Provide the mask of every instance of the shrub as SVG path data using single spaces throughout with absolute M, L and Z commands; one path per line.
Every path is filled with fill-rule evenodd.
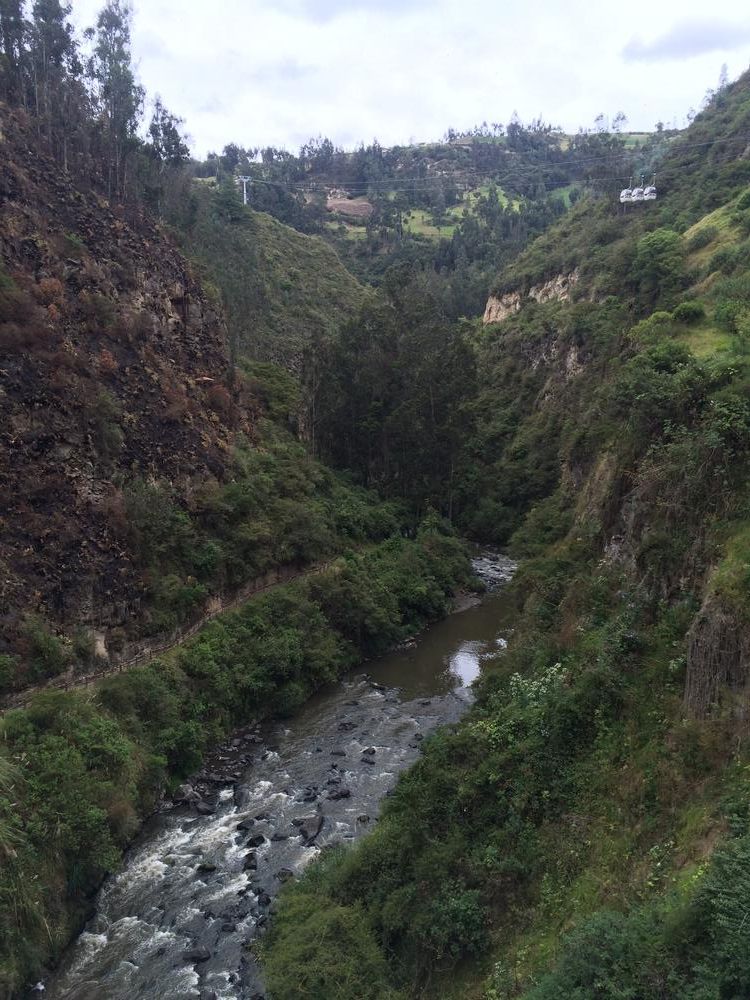
M 727 246 L 719 248 L 712 256 L 709 262 L 708 269 L 710 273 L 719 271 L 727 275 L 731 274 L 734 270 L 740 258 L 740 248 L 736 246 Z
M 50 678 L 60 674 L 70 665 L 71 651 L 69 645 L 52 631 L 47 623 L 37 616 L 29 616 L 24 623 L 23 632 L 26 648 L 30 679 L 34 681 Z
M 100 375 L 106 376 L 112 374 L 118 370 L 119 365 L 113 354 L 108 349 L 102 349 L 99 353 L 97 360 L 97 368 Z
M 711 225 L 705 225 L 698 230 L 687 240 L 686 249 L 690 254 L 701 249 L 708 245 L 718 236 L 719 232 L 718 227 Z
M 630 332 L 630 337 L 639 343 L 646 344 L 657 342 L 665 337 L 673 335 L 673 314 L 662 310 L 657 310 L 648 317 L 635 325 Z
M 84 412 L 91 430 L 92 440 L 99 455 L 106 463 L 117 457 L 124 443 L 124 434 L 119 423 L 121 412 L 120 404 L 115 397 L 105 389 L 100 389 L 92 400 L 86 404 Z
M 390 966 L 380 951 L 362 909 L 357 906 L 341 906 L 330 900 L 313 894 L 291 891 L 285 899 L 274 922 L 275 947 L 266 953 L 264 968 L 270 991 L 276 1000 L 394 1000 L 399 996 L 389 983 Z
M 696 301 L 689 300 L 679 304 L 673 311 L 672 316 L 675 321 L 689 325 L 696 323 L 705 317 L 705 310 L 702 304 Z
M 0 694 L 8 693 L 13 690 L 17 682 L 19 665 L 17 657 L 5 654 L 0 654 Z
M 658 300 L 668 305 L 682 285 L 684 277 L 684 251 L 681 236 L 670 229 L 658 229 L 645 235 L 638 241 L 633 269 L 633 276 L 638 283 L 639 295 L 642 303 L 647 306 L 653 306 Z
M 207 396 L 207 400 L 209 405 L 214 412 L 223 416 L 227 416 L 230 412 L 232 407 L 232 402 L 230 394 L 225 385 L 215 384 L 208 389 Z
M 55 305 L 60 306 L 64 299 L 65 291 L 63 284 L 56 278 L 44 278 L 40 281 L 36 291 L 37 298 L 45 306 Z

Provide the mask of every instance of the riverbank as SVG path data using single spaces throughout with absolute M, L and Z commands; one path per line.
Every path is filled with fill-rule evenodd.
M 291 720 L 243 726 L 206 756 L 203 765 L 145 827 L 118 874 L 108 881 L 99 897 L 96 916 L 65 959 L 61 972 L 47 987 L 51 1000 L 91 1000 L 105 993 L 110 1000 L 128 1000 L 155 990 L 164 999 L 190 996 L 249 999 L 264 990 L 249 942 L 263 935 L 276 892 L 319 854 L 359 838 L 376 825 L 382 799 L 391 791 L 399 774 L 417 761 L 423 740 L 437 727 L 459 720 L 472 700 L 467 685 L 486 658 L 496 654 L 514 611 L 499 593 L 486 596 L 481 606 L 447 617 L 423 631 L 417 640 L 369 663 L 367 676 L 357 673 L 313 696 Z M 497 556 L 495 568 L 511 571 L 512 563 Z
M 358 661 L 384 651 L 447 611 L 453 593 L 469 581 L 470 563 L 464 547 L 435 520 L 424 525 L 415 540 L 393 538 L 365 553 L 351 553 L 311 579 L 283 586 L 210 624 L 167 662 L 157 661 L 106 679 L 90 690 L 41 692 L 27 708 L 8 711 L 0 726 L 8 774 L 0 795 L 0 843 L 5 859 L 0 875 L 0 995 L 11 996 L 55 958 L 79 927 L 103 874 L 116 868 L 123 852 L 168 782 L 175 783 L 198 768 L 204 750 L 251 717 L 293 714 L 315 690 L 339 678 Z

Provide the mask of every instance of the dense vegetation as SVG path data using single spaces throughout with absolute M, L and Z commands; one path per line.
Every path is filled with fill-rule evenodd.
M 261 596 L 205 628 L 194 640 L 164 660 L 103 680 L 92 692 L 49 692 L 37 695 L 26 708 L 7 712 L 0 723 L 0 992 L 5 994 L 22 984 L 28 973 L 63 948 L 85 913 L 92 890 L 118 862 L 121 852 L 166 784 L 188 774 L 199 765 L 202 753 L 236 725 L 268 714 L 293 712 L 314 689 L 333 681 L 363 657 L 377 655 L 446 610 L 455 587 L 468 582 L 469 565 L 463 546 L 433 517 L 412 540 L 396 536 L 360 554 L 349 550 L 324 572 Z
M 418 765 L 402 779 L 375 832 L 353 850 L 331 853 L 285 892 L 264 959 L 273 998 L 435 996 L 492 1000 L 608 997 L 719 998 L 745 996 L 750 982 L 745 893 L 748 827 L 746 699 L 750 625 L 748 546 L 750 443 L 748 312 L 748 166 L 737 150 L 750 122 L 749 77 L 716 95 L 664 162 L 671 186 L 654 212 L 617 215 L 605 199 L 587 198 L 499 276 L 497 292 L 521 290 L 577 268 L 580 277 L 569 302 L 525 302 L 520 312 L 473 338 L 477 385 L 456 494 L 467 527 L 528 557 L 515 583 L 520 619 L 510 647 L 485 675 L 475 709 L 457 728 L 432 736 Z M 345 988 L 337 985 L 334 935 L 327 930 L 312 948 L 299 940 L 316 915 L 347 937 L 351 970 Z
M 270 215 L 243 208 L 231 179 L 218 187 L 193 184 L 170 218 L 187 252 L 204 267 L 209 281 L 219 289 L 225 307 L 233 361 L 240 357 L 263 358 L 299 370 L 301 358 L 312 339 L 327 338 L 356 312 L 366 292 L 345 268 L 332 248 L 319 237 L 303 235 L 273 219 Z
M 266 415 L 236 447 L 226 475 L 204 477 L 183 496 L 159 476 L 123 477 L 108 515 L 131 546 L 147 591 L 141 631 L 158 632 L 190 618 L 208 598 L 277 566 L 333 560 L 328 569 L 248 603 L 163 660 L 102 681 L 92 693 L 46 692 L 0 722 L 0 989 L 11 991 L 66 943 L 95 889 L 165 785 L 195 769 L 203 749 L 252 715 L 293 712 L 311 692 L 445 611 L 452 589 L 467 581 L 467 555 L 439 514 L 473 537 L 508 547 L 526 560 L 515 585 L 520 617 L 509 649 L 489 667 L 465 722 L 426 741 L 422 759 L 398 786 L 373 834 L 352 851 L 331 852 L 286 891 L 263 955 L 273 1000 L 429 997 L 726 1000 L 750 991 L 747 865 L 749 852 L 747 694 L 750 665 L 750 367 L 750 161 L 743 155 L 750 126 L 750 77 L 720 90 L 684 135 L 657 134 L 632 153 L 624 136 L 601 130 L 566 139 L 544 124 L 495 126 L 424 149 L 383 150 L 376 144 L 347 154 L 321 139 L 294 154 L 229 147 L 203 164 L 189 164 L 179 121 L 157 102 L 145 142 L 137 136 L 143 97 L 130 65 L 128 5 L 108 0 L 82 59 L 62 4 L 0 2 L 2 94 L 32 117 L 40 148 L 135 219 L 145 207 L 162 217 L 201 261 L 229 309 L 231 389 L 216 384 L 210 402 L 217 420 L 244 405 Z M 23 627 L 23 658 L 0 656 L 1 688 L 43 680 L 93 656 L 86 634 L 64 638 L 35 615 Z M 63 300 L 56 286 L 25 287 L 1 273 L 2 334 L 18 353 Z M 99 464 L 107 466 L 124 445 L 120 410 L 110 393 L 87 399 L 81 422 Z M 659 165 L 660 201 L 622 213 L 615 197 L 623 174 Z M 480 312 L 490 274 L 495 295 L 517 295 L 518 310 L 494 328 L 463 320 Z M 303 388 L 276 367 L 242 359 L 246 350 L 303 363 Z M 367 295 L 311 233 L 325 235 L 378 294 Z M 83 296 L 89 324 L 107 327 L 108 300 Z M 528 292 L 563 277 L 569 293 L 537 302 Z M 234 177 L 250 175 L 253 206 L 277 219 L 242 208 Z M 308 297 L 313 282 L 338 305 L 325 315 Z M 365 200 L 366 224 L 355 226 L 342 207 Z M 175 394 L 164 418 L 182 419 L 188 398 Z M 340 189 L 336 214 L 325 216 L 330 189 Z M 114 373 L 112 354 L 97 360 L 101 376 Z M 340 472 L 315 462 L 295 435 Z

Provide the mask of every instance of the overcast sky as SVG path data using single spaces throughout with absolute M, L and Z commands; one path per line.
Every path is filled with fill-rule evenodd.
M 196 156 L 234 141 L 249 147 L 272 144 L 295 150 L 308 138 L 322 133 L 347 148 L 376 137 L 385 145 L 440 138 L 449 126 L 459 128 L 482 122 L 507 122 L 514 110 L 526 121 L 539 116 L 570 131 L 592 123 L 598 113 L 626 112 L 630 129 L 651 129 L 657 120 L 682 125 L 688 108 L 699 106 L 707 88 L 716 86 L 723 62 L 733 80 L 750 65 L 750 4 L 736 0 L 671 0 L 635 6 L 607 0 L 524 0 L 200 0 L 134 0 L 133 49 L 140 79 L 151 97 L 158 92 L 168 107 L 185 118 Z M 74 21 L 83 26 L 93 23 L 100 0 L 72 0 Z

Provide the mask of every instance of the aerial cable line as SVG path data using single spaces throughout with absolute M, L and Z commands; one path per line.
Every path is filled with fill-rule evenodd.
M 643 152 L 643 146 L 633 150 L 623 149 L 617 153 L 557 161 L 553 160 L 529 164 L 529 169 L 554 170 L 566 173 L 578 167 L 590 164 L 619 161 L 626 156 Z M 417 177 L 399 182 L 390 182 L 386 180 L 368 181 L 340 182 L 341 186 L 349 191 L 354 188 L 368 191 L 380 187 L 388 191 L 415 191 L 417 184 L 433 185 L 441 181 L 454 181 L 451 175 L 436 177 Z M 252 177 L 251 182 L 281 187 L 287 190 L 295 190 L 303 193 L 328 192 L 332 186 L 319 181 L 311 182 L 297 181 L 291 182 Z M 701 142 L 681 143 L 676 147 L 680 152 L 691 149 L 703 148 L 721 143 L 750 143 L 750 136 L 725 136 Z M 623 177 L 584 178 L 588 180 L 604 180 L 625 179 Z M 671 146 L 676 139 L 667 140 Z

